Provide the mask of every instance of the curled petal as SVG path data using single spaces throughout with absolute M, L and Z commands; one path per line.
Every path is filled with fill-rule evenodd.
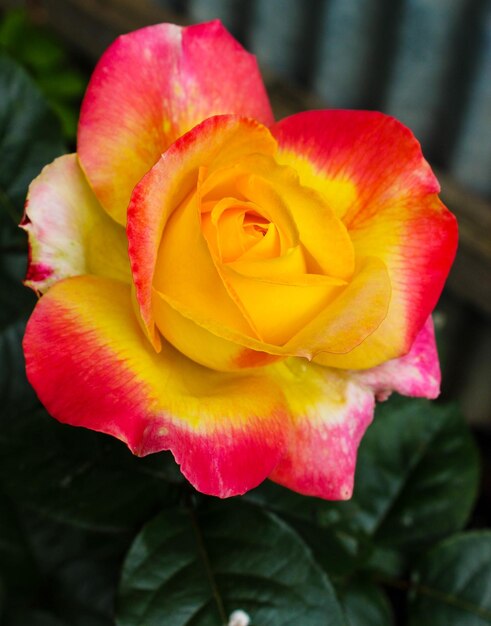
M 153 282 L 156 290 L 192 310 L 197 309 L 204 316 L 221 325 L 234 328 L 246 334 L 255 333 L 235 302 L 230 296 L 222 281 L 211 256 L 205 239 L 201 230 L 195 195 L 192 195 L 173 212 L 166 226 L 160 246 Z M 159 301 L 154 298 L 153 315 L 158 316 Z M 160 331 L 165 335 L 166 326 L 159 326 Z
M 122 283 L 98 277 L 83 276 L 56 283 L 39 301 L 28 324 L 24 344 L 28 377 L 48 411 L 60 421 L 110 434 L 125 442 L 135 454 L 144 455 L 166 449 L 171 449 L 185 476 L 200 491 L 222 497 L 240 494 L 256 486 L 273 470 L 284 448 L 284 429 L 288 422 L 288 411 L 281 391 L 273 378 L 264 373 L 260 375 L 233 375 L 214 372 L 192 362 L 166 343 L 158 355 L 148 343 L 132 312 L 130 288 Z
M 239 166 L 228 168 L 239 181 L 237 186 L 247 199 L 256 203 L 267 217 L 279 227 L 280 232 L 296 231 L 287 247 L 295 246 L 299 240 L 306 253 L 307 271 L 315 273 L 322 273 L 345 279 L 352 277 L 354 269 L 354 257 L 353 248 L 345 226 L 334 213 L 321 194 L 300 184 L 297 173 L 292 168 L 279 165 L 274 158 L 265 155 L 254 154 L 241 158 Z M 206 198 L 206 188 L 211 185 L 208 179 L 203 184 L 203 192 Z M 227 172 L 225 168 L 216 174 L 223 178 Z M 215 178 L 210 176 L 211 182 Z
M 301 275 L 292 277 L 283 281 L 272 278 L 261 278 L 253 277 L 240 273 L 229 267 L 223 267 L 221 271 L 224 279 L 239 299 L 262 340 L 266 343 L 282 346 L 292 337 L 326 309 L 334 297 L 344 285 L 343 281 L 319 275 Z
M 127 209 L 133 187 L 176 139 L 208 117 L 221 114 L 236 114 L 252 118 L 269 125 L 273 120 L 269 102 L 254 58 L 240 46 L 218 21 L 183 28 L 170 24 L 161 24 L 141 29 L 118 38 L 102 56 L 92 76 L 82 107 L 78 132 L 78 150 L 84 170 L 100 202 L 115 220 L 125 225 Z
M 380 113 L 357 111 L 314 111 L 295 115 L 280 122 L 271 129 L 280 145 L 278 160 L 291 165 L 299 172 L 301 182 L 318 190 L 348 229 L 358 262 L 367 257 L 376 257 L 385 263 L 390 280 L 392 295 L 388 314 L 379 328 L 357 347 L 345 354 L 334 355 L 326 354 L 318 356 L 318 362 L 327 366 L 352 369 L 369 368 L 407 353 L 437 301 L 455 254 L 457 241 L 457 230 L 455 218 L 438 199 L 439 185 L 423 157 L 418 143 L 410 131 L 394 119 Z
M 366 385 L 376 393 L 377 399 L 384 400 L 394 391 L 406 396 L 421 397 L 432 399 L 438 397 L 440 390 L 440 384 L 441 376 L 438 357 L 433 324 L 430 316 L 417 336 L 409 353 L 402 357 L 388 361 L 374 368 L 354 373 L 361 384 Z
M 286 344 L 285 348 L 297 355 L 304 356 L 310 359 L 333 355 L 335 357 L 348 353 L 362 343 L 378 329 L 386 317 L 391 297 L 391 287 L 386 267 L 379 259 L 367 257 L 363 262 L 348 285 L 325 309 L 300 331 Z
M 154 290 L 154 308 L 159 326 L 176 347 L 191 358 L 210 367 L 222 370 L 256 367 L 265 363 L 265 354 L 281 356 L 300 356 L 309 359 L 327 354 L 341 355 L 351 350 L 377 329 L 385 317 L 390 299 L 390 286 L 385 265 L 376 259 L 367 259 L 364 265 L 359 268 L 352 281 L 326 308 L 283 345 L 274 345 L 218 322 L 198 311 L 195 307 L 191 309 L 164 294 Z M 311 286 L 307 284 L 291 288 L 299 289 Z
M 196 362 L 216 370 L 227 372 L 259 367 L 272 363 L 282 358 L 281 356 L 261 351 L 261 345 L 257 340 L 255 349 L 239 344 L 231 338 L 235 336 L 230 330 L 227 338 L 218 335 L 212 330 L 218 330 L 219 324 L 212 324 L 211 329 L 207 328 L 208 322 L 204 319 L 200 325 L 192 319 L 191 314 L 157 292 L 154 293 L 156 321 L 159 328 L 165 329 L 165 334 L 169 342 L 181 352 Z
M 24 216 L 21 226 L 28 234 L 30 254 L 27 275 L 25 283 L 37 292 L 42 293 L 59 280 L 69 277 L 86 274 L 95 274 L 129 282 L 131 278 L 128 257 L 125 230 L 106 215 L 86 181 L 75 154 L 70 154 L 59 158 L 44 168 L 41 174 L 30 184 Z
M 229 116 L 219 116 L 208 119 L 174 143 L 136 187 L 129 206 L 127 231 L 129 246 L 129 253 L 138 303 L 144 325 L 154 346 L 158 348 L 160 340 L 155 328 L 152 310 L 152 289 L 158 252 L 166 223 L 172 213 L 197 187 L 199 171 L 203 167 L 218 168 L 235 161 L 246 153 L 274 154 L 277 146 L 268 129 L 255 121 Z M 183 254 L 192 253 L 195 242 L 190 238 L 188 243 L 189 249 L 181 250 L 178 259 Z

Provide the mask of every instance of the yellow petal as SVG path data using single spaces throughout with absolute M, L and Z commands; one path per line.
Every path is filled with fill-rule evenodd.
M 284 348 L 311 359 L 325 353 L 338 355 L 348 353 L 359 345 L 377 329 L 386 317 L 391 297 L 391 286 L 387 270 L 383 262 L 375 258 L 366 258 L 346 289 L 342 290 L 338 297 L 334 299 L 326 309 L 302 329 Z
M 221 270 L 226 282 L 237 295 L 262 340 L 267 343 L 282 346 L 302 328 L 309 323 L 328 307 L 330 302 L 340 289 L 339 280 L 326 277 L 316 276 L 317 280 L 310 282 L 301 280 L 306 275 L 296 274 L 289 276 L 283 282 L 246 276 L 234 270 L 229 266 L 223 266 Z
M 182 353 L 197 363 L 216 370 L 227 372 L 251 368 L 261 367 L 282 358 L 282 355 L 274 355 L 260 350 L 261 345 L 259 341 L 255 339 L 256 349 L 251 348 L 242 344 L 240 334 L 230 329 L 225 329 L 223 325 L 214 324 L 212 320 L 198 318 L 195 312 L 184 314 L 182 306 L 160 293 L 154 291 L 154 306 L 156 323 L 171 344 Z M 222 337 L 209 330 L 208 325 L 215 329 L 219 327 Z
M 174 212 L 168 222 L 163 234 L 155 270 L 154 281 L 155 290 L 179 302 L 185 307 L 199 311 L 205 316 L 245 334 L 254 334 L 252 328 L 242 314 L 240 309 L 230 296 L 222 281 L 216 268 L 201 230 L 196 194 L 191 194 Z M 159 305 L 157 300 L 154 307 L 154 312 Z M 160 328 L 161 332 L 165 334 L 165 328 Z
M 238 187 L 245 197 L 260 205 L 277 207 L 275 213 L 268 217 L 278 225 L 280 233 L 296 230 L 298 237 L 288 247 L 300 241 L 306 251 L 308 268 L 310 273 L 321 273 L 345 279 L 352 277 L 355 266 L 355 256 L 352 244 L 345 225 L 333 212 L 322 195 L 316 191 L 300 184 L 296 172 L 290 167 L 278 165 L 272 157 L 261 155 L 251 155 L 241 160 L 241 167 L 249 173 L 239 178 Z M 288 224 L 282 225 L 277 220 L 284 220 L 284 216 L 288 216 Z M 294 223 L 294 227 L 290 225 L 290 221 Z
M 250 152 L 262 152 L 273 154 L 276 150 L 276 143 L 267 128 L 252 120 L 229 116 L 210 117 L 174 143 L 135 188 L 128 211 L 127 233 L 129 246 L 129 253 L 138 305 L 143 323 L 155 348 L 159 350 L 159 336 L 155 328 L 152 309 L 152 287 L 159 249 L 167 221 L 172 213 L 196 188 L 200 173 L 222 167 Z M 193 250 L 187 246 L 184 250 L 179 250 L 179 257 Z
M 174 321 L 177 317 L 159 307 L 158 312 L 178 341 L 175 345 L 190 357 L 217 369 L 232 370 L 241 367 L 254 367 L 256 363 L 247 350 L 279 356 L 301 356 L 310 359 L 326 356 L 343 358 L 373 334 L 385 318 L 390 299 L 390 284 L 384 264 L 376 259 L 368 259 L 355 274 L 354 278 L 326 308 L 283 346 L 265 342 L 219 323 L 193 308 L 188 308 L 164 295 L 154 291 L 154 296 L 167 304 L 190 324 L 181 321 L 173 328 Z M 235 352 L 234 344 L 244 347 L 244 360 Z M 302 277 L 304 281 L 314 283 L 320 279 Z M 214 338 L 231 343 L 229 347 L 220 341 L 214 342 Z M 193 329 L 192 324 L 196 324 L 200 330 Z M 190 340 L 185 339 L 189 333 Z
M 258 259 L 248 260 L 245 254 L 238 260 L 231 263 L 227 263 L 226 266 L 235 272 L 247 276 L 257 278 L 263 278 L 271 280 L 282 280 L 287 284 L 294 281 L 294 277 L 301 277 L 306 271 L 306 266 L 302 249 L 299 245 L 289 249 L 285 255 L 267 259 Z M 326 277 L 319 276 L 321 279 Z M 340 284 L 344 284 L 343 280 Z

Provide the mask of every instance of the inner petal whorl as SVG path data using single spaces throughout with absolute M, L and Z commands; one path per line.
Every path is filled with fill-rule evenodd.
M 278 255 L 281 251 L 278 235 L 276 228 L 267 218 L 260 214 L 260 208 L 253 203 L 230 198 L 224 198 L 216 202 L 210 201 L 201 203 L 201 225 L 203 234 L 210 248 L 212 254 L 219 262 L 228 263 L 241 259 L 245 255 L 249 258 L 257 259 L 270 258 Z

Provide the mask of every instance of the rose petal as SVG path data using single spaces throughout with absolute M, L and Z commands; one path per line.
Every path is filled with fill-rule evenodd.
M 249 348 L 236 341 L 218 336 L 214 331 L 220 330 L 231 338 L 237 336 L 231 331 L 223 332 L 223 326 L 211 323 L 211 328 L 207 328 L 210 320 L 202 319 L 200 325 L 193 320 L 190 313 L 158 292 L 154 292 L 154 300 L 159 300 L 155 307 L 156 319 L 159 328 L 165 329 L 165 335 L 170 343 L 180 351 L 194 361 L 212 369 L 227 372 L 264 366 L 280 359 L 282 355 L 276 355 L 261 351 L 262 344 L 257 340 L 255 349 Z
M 303 494 L 327 499 L 344 500 L 352 496 L 357 451 L 361 438 L 373 418 L 374 406 L 373 393 L 357 383 L 351 376 L 342 372 L 309 364 L 298 359 L 294 359 L 285 364 L 275 365 L 283 381 L 282 387 L 295 422 L 290 431 L 286 453 L 272 473 L 270 479 Z M 286 368 L 293 368 L 293 375 L 286 374 Z
M 430 316 L 417 336 L 409 353 L 402 357 L 388 361 L 374 368 L 356 373 L 357 378 L 361 384 L 366 385 L 375 392 L 378 400 L 386 400 L 393 390 L 405 396 L 422 397 L 433 399 L 439 396 L 441 376 L 432 318 Z
M 213 323 L 271 344 L 282 345 L 324 308 L 344 282 L 334 281 L 328 277 L 314 276 L 317 280 L 309 283 L 294 280 L 297 274 L 306 269 L 300 250 L 300 264 L 287 262 L 295 256 L 291 254 L 258 264 L 272 273 L 265 280 L 243 275 L 231 268 L 229 264 L 215 264 L 202 232 L 196 195 L 191 194 L 172 214 L 165 227 L 161 242 L 154 278 L 154 287 L 158 293 L 194 313 L 194 320 L 199 316 L 213 321 Z M 153 310 L 160 323 L 159 329 L 169 340 L 168 325 L 162 325 L 162 317 L 158 311 L 161 301 L 155 298 Z M 280 273 L 285 282 L 278 281 L 274 275 L 275 271 Z M 274 265 L 282 266 L 275 270 Z
M 253 118 L 269 125 L 273 120 L 269 102 L 254 58 L 240 46 L 218 21 L 183 28 L 169 24 L 161 24 L 144 28 L 118 38 L 102 56 L 93 74 L 82 106 L 78 135 L 78 150 L 84 170 L 102 205 L 121 224 L 125 224 L 127 208 L 133 188 L 173 141 L 206 118 L 220 114 L 237 114 Z
M 240 191 L 250 200 L 260 206 L 264 214 L 279 227 L 281 231 L 296 231 L 291 245 L 296 245 L 298 238 L 306 252 L 308 271 L 346 279 L 351 277 L 355 267 L 353 248 L 345 226 L 334 213 L 319 193 L 300 185 L 297 174 L 292 168 L 282 166 L 269 156 L 253 154 L 241 159 L 239 165 L 231 166 L 229 176 L 236 174 Z M 211 184 L 206 179 L 203 185 L 204 192 Z M 210 176 L 211 182 L 216 177 Z M 217 172 L 223 177 L 223 172 Z
M 24 344 L 28 377 L 48 411 L 59 421 L 111 434 L 125 442 L 134 453 L 142 455 L 166 449 L 171 449 L 184 474 L 196 488 L 203 492 L 223 497 L 240 494 L 260 483 L 276 465 L 284 446 L 284 430 L 288 415 L 281 390 L 263 371 L 260 375 L 233 375 L 213 372 L 194 363 L 166 344 L 159 355 L 149 345 L 132 312 L 129 287 L 119 282 L 97 277 L 85 276 L 58 282 L 39 301 L 28 324 Z
M 297 169 L 301 182 L 321 192 L 337 215 L 342 218 L 350 234 L 358 261 L 368 256 L 379 258 L 386 264 L 392 288 L 391 304 L 386 319 L 370 337 L 346 355 L 323 355 L 317 360 L 324 365 L 343 368 L 367 368 L 407 353 L 424 323 L 436 304 L 456 251 L 457 231 L 455 219 L 437 198 L 439 186 L 412 133 L 394 119 L 379 113 L 356 111 L 314 111 L 295 115 L 280 122 L 271 129 L 280 144 L 278 160 Z
M 223 278 L 239 299 L 263 342 L 280 346 L 286 345 L 288 341 L 328 307 L 334 298 L 345 285 L 343 281 L 320 275 L 284 275 L 284 282 L 274 278 L 259 278 L 241 273 L 229 266 L 222 266 L 221 271 Z
M 39 293 L 45 292 L 51 285 L 64 278 L 85 274 L 95 274 L 129 282 L 131 278 L 125 232 L 122 227 L 111 220 L 103 210 L 87 183 L 75 154 L 60 157 L 44 168 L 41 174 L 30 184 L 24 217 L 21 226 L 28 234 L 30 251 L 28 271 L 25 283 Z
M 348 285 L 325 309 L 303 328 L 284 346 L 286 351 L 310 359 L 333 355 L 343 355 L 353 350 L 375 332 L 385 319 L 391 298 L 391 288 L 387 271 L 383 262 L 374 257 L 367 257 L 359 268 Z
M 159 346 L 159 337 L 155 330 L 152 309 L 152 285 L 159 247 L 166 222 L 171 214 L 197 186 L 199 170 L 204 167 L 220 167 L 235 161 L 241 156 L 254 153 L 273 154 L 277 149 L 276 143 L 266 127 L 254 121 L 232 116 L 219 116 L 207 120 L 178 140 L 165 152 L 157 163 L 136 187 L 129 206 L 127 231 L 129 244 L 129 252 L 137 298 L 144 324 L 155 347 Z M 194 243 L 190 240 L 190 254 Z M 183 249 L 182 254 L 188 253 Z
M 272 158 L 256 153 L 243 155 L 227 166 L 213 171 L 206 171 L 200 178 L 198 190 L 202 211 L 216 206 L 214 213 L 220 213 L 220 207 L 224 206 L 223 199 L 228 197 L 236 200 L 243 201 L 254 207 L 265 220 L 274 224 L 277 231 L 282 253 L 289 248 L 298 244 L 298 230 L 288 207 L 282 196 L 281 186 L 273 185 L 261 176 L 256 176 L 257 171 L 263 173 L 263 168 L 275 162 Z
M 155 289 L 162 294 L 190 309 L 197 309 L 201 314 L 217 323 L 235 329 L 240 332 L 257 337 L 255 332 L 237 304 L 231 297 L 223 283 L 211 256 L 201 228 L 196 195 L 190 195 L 172 214 L 166 225 L 161 242 L 153 281 Z M 159 301 L 154 301 L 153 314 L 158 316 Z M 165 327 L 159 326 L 160 331 L 165 335 Z
M 300 492 L 327 498 L 347 498 L 351 491 L 357 444 L 371 418 L 374 393 L 358 385 L 351 375 L 309 364 L 299 359 L 292 359 L 247 375 L 217 373 L 197 365 L 166 344 L 159 355 L 152 350 L 131 311 L 130 288 L 121 282 L 85 275 L 59 282 L 39 301 L 28 325 L 24 342 L 28 377 L 48 411 L 60 421 L 110 434 L 124 441 L 134 453 L 142 455 L 170 448 L 186 476 L 199 491 L 223 497 L 240 494 L 260 483 L 267 476 Z
M 378 328 L 385 317 L 390 299 L 390 285 L 384 264 L 377 259 L 367 259 L 348 286 L 318 315 L 284 345 L 273 345 L 218 322 L 200 312 L 196 305 L 190 308 L 164 294 L 154 290 L 155 314 L 158 318 L 158 324 L 169 340 L 180 350 L 191 358 L 210 367 L 222 370 L 252 367 L 263 364 L 264 354 L 288 356 L 300 356 L 312 359 L 320 354 L 342 354 L 350 351 Z M 258 360 L 252 350 L 260 353 Z

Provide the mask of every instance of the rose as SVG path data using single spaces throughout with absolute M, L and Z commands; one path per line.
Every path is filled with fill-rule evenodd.
M 394 390 L 407 395 L 436 397 L 439 386 L 439 369 L 430 317 L 457 248 L 455 220 L 437 198 L 439 187 L 411 132 L 390 117 L 374 112 L 317 111 L 296 115 L 275 124 L 255 63 L 217 22 L 185 28 L 159 24 L 119 38 L 102 57 L 91 80 L 81 109 L 77 154 L 58 158 L 31 184 L 23 227 L 28 232 L 31 256 L 26 283 L 42 295 L 28 324 L 24 344 L 28 377 L 48 411 L 58 420 L 115 435 L 139 456 L 170 448 L 188 480 L 199 490 L 223 497 L 243 493 L 268 477 L 299 492 L 327 498 L 347 498 L 351 495 L 357 446 L 373 415 L 375 395 L 381 400 Z

